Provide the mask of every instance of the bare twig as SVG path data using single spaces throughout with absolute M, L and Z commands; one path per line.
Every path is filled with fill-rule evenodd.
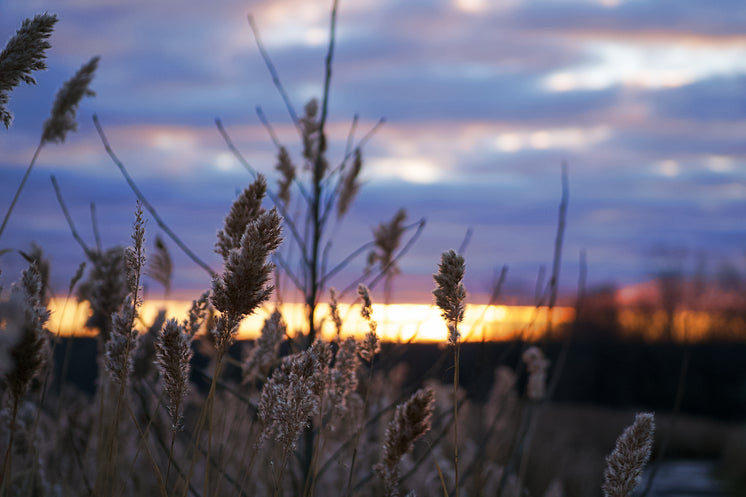
M 188 248 L 184 242 L 173 232 L 158 214 L 153 206 L 150 204 L 127 171 L 123 163 L 118 159 L 110 145 L 96 114 L 94 114 L 93 119 L 95 126 L 106 151 L 125 178 L 128 184 L 143 205 L 149 212 L 158 225 L 176 244 L 189 258 L 208 273 L 212 278 L 218 274 Z
M 50 178 L 58 201 L 74 238 L 82 248 L 85 254 L 90 258 L 93 252 L 91 250 L 85 243 L 76 229 L 72 219 L 64 201 L 57 181 L 54 175 L 51 175 Z
M 250 26 L 259 50 L 262 57 L 272 78 L 274 84 L 281 96 L 285 104 L 289 114 L 300 135 L 302 136 L 302 131 L 299 124 L 299 119 L 282 84 L 276 69 L 269 56 L 261 40 L 258 29 L 255 23 L 252 15 L 248 15 L 248 22 Z

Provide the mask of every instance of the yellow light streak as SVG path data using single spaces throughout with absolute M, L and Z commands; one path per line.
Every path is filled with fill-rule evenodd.
M 527 339 L 537 339 L 546 329 L 547 309 L 530 306 L 504 306 L 466 305 L 465 320 L 459 329 L 465 341 L 488 341 L 505 340 L 521 336 Z M 438 342 L 446 340 L 447 330 L 439 309 L 435 306 L 423 304 L 373 304 L 373 318 L 378 324 L 377 331 L 382 340 L 408 342 Z M 63 336 L 92 336 L 96 333 L 84 327 L 90 313 L 87 303 L 78 303 L 72 300 L 65 305 L 64 299 L 53 299 L 50 303 L 51 316 L 47 326 L 52 333 L 59 333 Z M 165 308 L 167 317 L 184 320 L 192 302 L 175 300 L 147 300 L 142 307 L 138 329 L 143 330 L 153 321 L 160 310 Z M 353 336 L 362 337 L 368 330 L 368 323 L 359 315 L 360 307 L 340 303 L 339 307 L 343 322 L 343 336 Z M 282 304 L 282 312 L 291 336 L 306 328 L 306 313 L 304 304 Z M 242 321 L 238 335 L 238 339 L 254 339 L 259 335 L 264 321 L 273 308 L 269 306 Z M 317 311 L 322 336 L 328 339 L 336 334 L 327 304 L 320 304 Z M 553 326 L 574 320 L 574 309 L 567 307 L 556 307 L 553 312 Z

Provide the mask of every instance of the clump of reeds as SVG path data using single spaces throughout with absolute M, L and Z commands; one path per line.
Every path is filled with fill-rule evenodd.
M 6 129 L 10 127 L 13 117 L 12 113 L 5 108 L 9 100 L 8 93 L 22 82 L 29 84 L 36 84 L 36 80 L 31 75 L 32 71 L 46 70 L 46 52 L 51 46 L 48 40 L 58 19 L 55 15 L 45 14 L 36 15 L 33 19 L 25 19 L 16 33 L 6 44 L 0 55 L 0 120 L 5 125 Z
M 3 378 L 9 397 L 10 420 L 9 439 L 4 459 L 2 476 L 0 476 L 0 490 L 11 483 L 12 475 L 12 452 L 17 428 L 16 423 L 22 399 L 26 394 L 34 377 L 40 373 L 46 359 L 45 347 L 46 341 L 44 326 L 49 317 L 49 312 L 42 302 L 42 287 L 41 276 L 33 263 L 28 269 L 23 272 L 21 282 L 12 287 L 9 300 L 0 305 L 0 322 L 3 326 L 1 330 L 3 339 L 2 344 L 5 350 L 1 357 L 6 363 L 2 364 Z
M 404 403 L 397 407 L 393 418 L 387 426 L 381 460 L 375 469 L 384 482 L 385 493 L 386 497 L 397 497 L 399 493 L 399 475 L 398 464 L 403 456 L 412 449 L 414 442 L 430 430 L 435 395 L 431 389 L 421 389 L 416 392 Z
M 638 413 L 633 424 L 627 428 L 617 440 L 615 448 L 606 459 L 607 465 L 604 475 L 604 482 L 602 486 L 605 497 L 629 497 L 640 481 L 640 477 L 643 469 L 651 455 L 655 425 L 653 413 Z

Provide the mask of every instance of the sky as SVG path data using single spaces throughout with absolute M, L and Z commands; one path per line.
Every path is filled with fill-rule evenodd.
M 588 285 L 631 285 L 649 280 L 668 253 L 688 269 L 699 259 L 714 273 L 723 264 L 745 271 L 746 151 L 746 13 L 741 0 L 700 1 L 688 0 L 361 0 L 340 2 L 327 127 L 332 162 L 341 160 L 353 115 L 359 115 L 358 139 L 384 117 L 386 122 L 363 147 L 363 186 L 349 213 L 331 232 L 330 261 L 338 260 L 371 238 L 371 230 L 404 207 L 410 223 L 424 217 L 427 225 L 411 250 L 402 259 L 392 298 L 403 301 L 428 301 L 441 252 L 461 245 L 468 229 L 466 289 L 478 300 L 488 293 L 501 267 L 507 265 L 506 295 L 531 295 L 540 267 L 551 267 L 561 191 L 561 163 L 567 163 L 570 195 L 560 280 L 563 294 L 569 301 L 577 285 L 581 249 L 587 253 Z M 159 214 L 198 255 L 219 269 L 221 259 L 214 251 L 215 235 L 234 197 L 253 180 L 227 149 L 214 123 L 219 117 L 245 158 L 275 186 L 275 149 L 255 110 L 260 105 L 278 135 L 300 164 L 298 136 L 262 59 L 246 18 L 251 13 L 295 109 L 322 94 L 331 2 L 295 0 L 197 2 L 178 0 L 0 0 L 0 43 L 4 43 L 26 18 L 45 11 L 59 16 L 48 53 L 48 71 L 36 73 L 37 86 L 19 86 L 10 95 L 9 109 L 16 115 L 10 130 L 0 130 L 0 212 L 4 213 L 33 154 L 58 87 L 95 54 L 102 57 L 92 86 L 97 96 L 83 100 L 78 113 L 79 129 L 63 143 L 45 145 L 0 243 L 0 247 L 26 251 L 34 241 L 52 258 L 52 284 L 62 292 L 84 255 L 66 225 L 49 178 L 54 174 L 82 238 L 94 246 L 90 207 L 94 203 L 103 247 L 128 244 L 136 198 L 103 148 L 90 118 L 96 113 L 116 153 Z M 209 286 L 209 276 L 166 239 L 174 261 L 174 292 L 192 299 Z M 0 257 L 5 289 L 22 268 L 22 258 L 13 251 Z M 362 259 L 330 282 L 339 289 L 354 279 L 364 263 Z M 160 230 L 151 218 L 145 230 L 151 241 Z M 285 246 L 282 252 L 291 259 L 298 251 Z

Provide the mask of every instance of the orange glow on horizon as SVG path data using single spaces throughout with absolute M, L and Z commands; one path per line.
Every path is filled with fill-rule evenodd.
M 547 321 L 547 309 L 530 306 L 478 305 L 467 304 L 464 321 L 459 329 L 464 341 L 496 341 L 522 337 L 530 340 L 539 338 L 545 332 Z M 383 341 L 418 342 L 440 342 L 446 340 L 447 330 L 439 309 L 433 305 L 419 304 L 373 304 L 373 318 L 378 324 L 377 332 Z M 49 306 L 52 312 L 47 327 L 52 333 L 64 336 L 95 336 L 95 332 L 84 327 L 90 313 L 87 303 L 79 303 L 62 299 L 52 299 Z M 140 331 L 153 322 L 160 309 L 165 309 L 167 318 L 173 317 L 181 320 L 186 317 L 191 302 L 176 300 L 149 300 L 144 303 L 141 313 Z M 352 336 L 362 337 L 368 330 L 368 325 L 359 313 L 360 305 L 339 304 L 339 308 L 343 323 L 343 336 Z M 267 306 L 244 320 L 239 329 L 238 340 L 253 339 L 259 335 L 264 321 L 273 307 Z M 290 334 L 294 334 L 299 330 L 306 330 L 304 304 L 282 304 L 282 312 Z M 330 318 L 328 304 L 319 304 L 316 315 L 320 324 L 322 336 L 330 340 L 336 333 Z M 574 310 L 569 307 L 556 307 L 553 312 L 553 326 L 574 320 Z

